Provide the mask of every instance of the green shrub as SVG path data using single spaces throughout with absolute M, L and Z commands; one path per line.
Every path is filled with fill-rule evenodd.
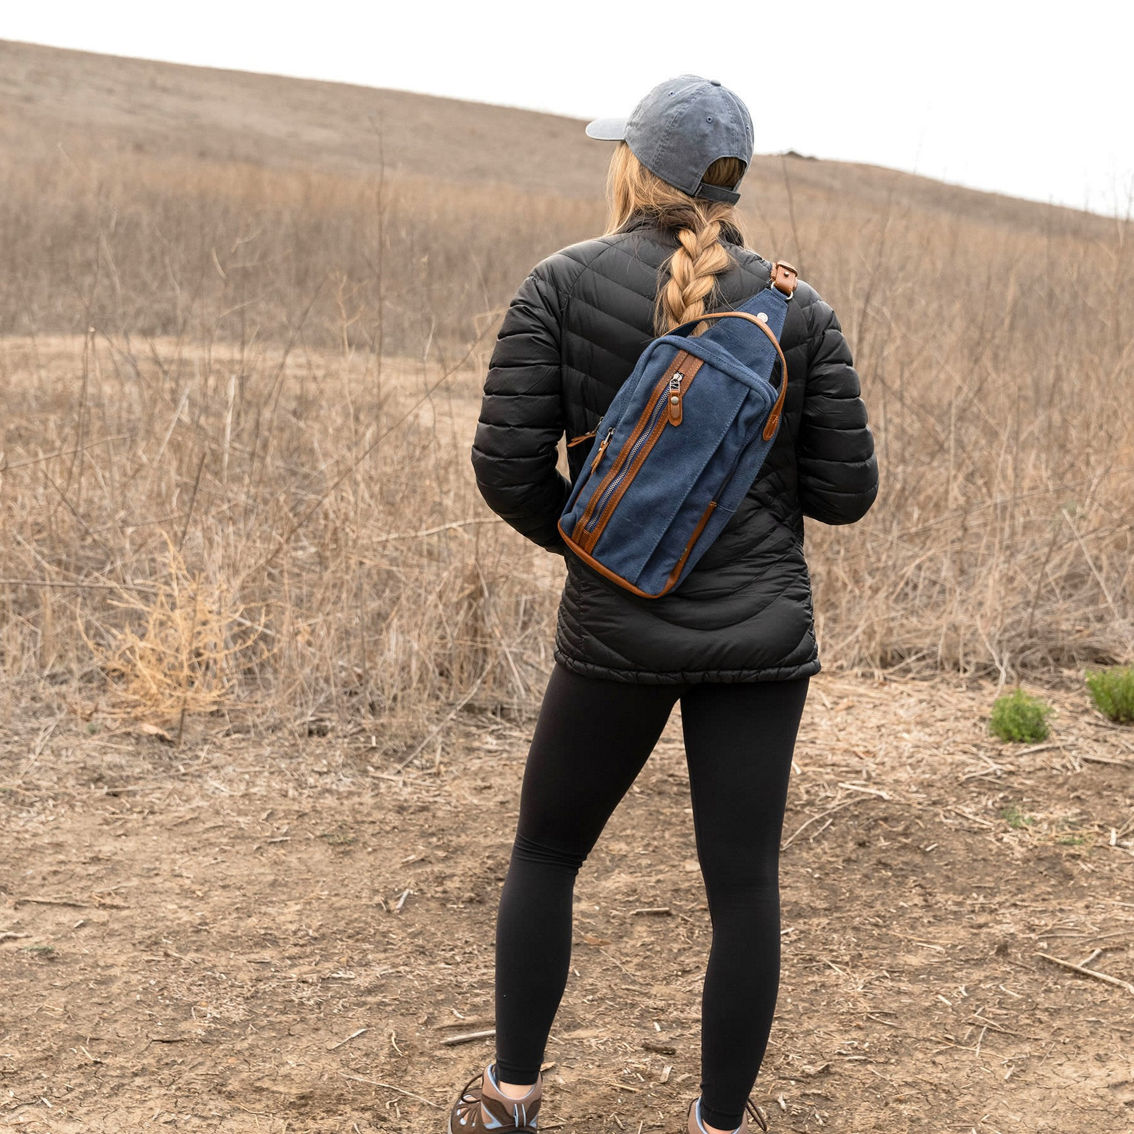
M 1134 665 L 1087 673 L 1086 682 L 1096 707 L 1111 720 L 1120 723 L 1134 723 Z
M 1049 734 L 1047 718 L 1052 709 L 1038 698 L 1028 695 L 1018 687 L 1014 692 L 1000 697 L 994 702 L 990 719 L 990 731 L 1004 741 L 1037 741 L 1045 739 Z

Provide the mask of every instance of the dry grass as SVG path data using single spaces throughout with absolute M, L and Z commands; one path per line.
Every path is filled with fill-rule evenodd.
M 160 584 L 150 587 L 121 587 L 119 596 L 108 601 L 124 613 L 123 625 L 107 629 L 108 646 L 85 639 L 110 685 L 108 700 L 115 713 L 151 724 L 156 728 L 176 723 L 179 738 L 187 715 L 220 711 L 238 691 L 240 674 L 263 662 L 269 654 L 261 642 L 263 627 L 249 621 L 234 599 L 227 581 L 189 573 L 181 553 L 165 532 L 167 570 Z
M 1128 394 L 1131 372 L 1131 253 L 1128 229 L 1116 228 L 1110 242 L 1032 232 L 988 232 L 956 220 L 907 213 L 866 224 L 854 264 L 845 247 L 828 269 L 845 302 L 829 287 L 856 349 L 879 442 L 884 490 L 875 513 L 853 533 L 823 533 L 817 541 L 820 589 L 854 600 L 867 593 L 866 607 L 824 606 L 827 638 L 853 635 L 838 651 L 858 664 L 1013 672 L 1080 665 L 1086 660 L 1128 656 L 1134 645 L 1131 617 L 1134 501 L 1134 416 Z
M 60 688 L 91 705 L 121 704 L 123 644 L 154 641 L 153 618 L 170 619 L 169 596 L 196 579 L 221 603 L 220 664 L 195 668 L 167 642 L 158 668 L 182 688 L 149 698 L 159 718 L 181 705 L 296 724 L 362 714 L 435 725 L 438 706 L 526 707 L 548 666 L 558 566 L 492 520 L 477 499 L 466 460 L 483 364 L 496 316 L 535 259 L 602 226 L 601 203 L 535 189 L 440 181 L 390 166 L 320 170 L 114 145 L 62 153 L 46 138 L 0 174 L 0 370 L 5 406 L 0 463 L 0 671 L 22 690 Z M 879 444 L 884 489 L 874 512 L 854 529 L 808 531 L 826 663 L 861 670 L 1033 674 L 1133 657 L 1134 408 L 1129 397 L 1134 316 L 1129 225 L 1005 201 L 859 167 L 766 159 L 750 175 L 749 241 L 764 252 L 791 255 L 841 314 L 858 361 Z
M 478 687 L 494 702 L 523 703 L 545 666 L 546 564 L 500 540 L 477 505 L 458 436 L 467 436 L 476 382 L 469 371 L 454 374 L 437 391 L 434 369 L 412 364 L 378 366 L 374 358 L 259 352 L 244 373 L 235 348 L 187 351 L 171 340 L 149 340 L 150 358 L 127 354 L 120 343 L 90 336 L 84 349 L 71 339 L 19 340 L 0 351 L 0 366 L 11 395 L 2 499 L 8 541 L 3 556 L 3 664 L 10 679 L 45 677 L 108 709 L 132 706 L 137 715 L 160 724 L 177 724 L 182 704 L 302 723 L 343 714 L 426 717 L 437 704 Z M 517 564 L 532 560 L 526 581 L 508 578 Z

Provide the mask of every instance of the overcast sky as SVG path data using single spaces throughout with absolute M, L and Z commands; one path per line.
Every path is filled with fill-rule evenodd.
M 392 0 L 253 3 L 249 0 L 201 0 L 178 6 L 128 0 L 0 0 L 0 37 L 115 54 L 387 87 L 544 110 L 585 118 L 625 114 L 655 82 L 686 71 L 722 80 L 748 102 L 755 121 L 758 152 L 798 151 L 804 154 L 890 166 L 969 186 L 1125 215 L 1134 193 L 1134 130 L 1130 121 L 1134 2 L 1082 0 L 1074 5 L 961 0 L 930 5 L 886 0 L 777 0 L 636 4 L 607 0 L 484 0 L 462 3 Z

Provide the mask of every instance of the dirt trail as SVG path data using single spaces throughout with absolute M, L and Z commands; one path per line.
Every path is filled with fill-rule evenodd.
M 179 748 L 64 718 L 8 725 L 0 737 L 0 1129 L 62 1134 L 166 1128 L 189 1132 L 440 1132 L 450 1094 L 491 1055 L 489 1040 L 444 1047 L 443 1039 L 491 1027 L 492 911 L 506 862 L 525 739 L 516 727 L 474 717 L 418 753 L 392 733 L 302 737 L 201 736 Z M 1042 746 L 1000 746 L 983 731 L 993 689 L 822 678 L 812 686 L 784 835 L 784 979 L 772 1046 L 756 1092 L 776 1132 L 1122 1132 L 1134 1130 L 1134 990 L 1062 968 L 1040 953 L 1134 982 L 1134 733 L 1105 725 L 1076 690 L 1055 694 L 1054 737 Z M 699 987 L 708 935 L 677 732 L 672 727 L 579 879 L 574 975 L 550 1045 L 546 1128 L 570 1132 L 677 1130 L 697 1083 Z

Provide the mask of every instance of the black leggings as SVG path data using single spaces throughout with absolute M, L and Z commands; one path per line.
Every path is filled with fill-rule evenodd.
M 768 1041 L 779 980 L 778 853 L 792 754 L 809 680 L 735 684 L 643 685 L 587 679 L 556 665 L 547 688 L 525 769 L 517 834 L 499 909 L 496 949 L 497 1076 L 506 1083 L 534 1084 L 569 971 L 574 878 L 614 809 L 633 782 L 657 742 L 674 704 L 680 699 L 698 854 L 706 888 L 713 933 L 702 1003 L 702 1117 L 710 1125 L 732 1130 L 739 1125 Z

